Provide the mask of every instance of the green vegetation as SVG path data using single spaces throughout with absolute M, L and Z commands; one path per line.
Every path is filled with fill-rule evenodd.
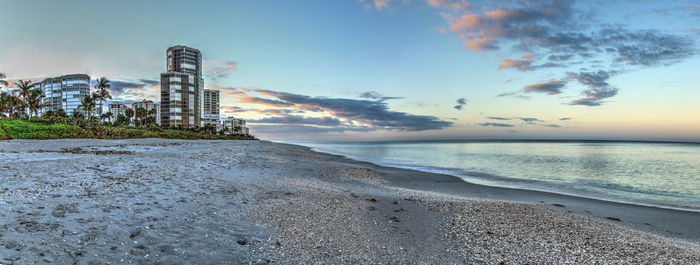
M 88 126 L 84 127 L 63 123 L 44 121 L 46 120 L 30 121 L 15 119 L 0 119 L 0 140 L 17 139 L 53 139 L 76 138 L 117 139 L 143 138 L 191 139 L 224 140 L 254 140 L 255 138 L 251 136 L 218 135 L 214 134 L 178 129 L 165 129 L 157 126 L 143 127 L 133 127 L 102 125 L 98 126 Z
M 80 111 L 73 112 L 70 116 L 61 109 L 55 112 L 49 110 L 39 116 L 39 112 L 43 107 L 42 102 L 43 94 L 41 90 L 35 87 L 37 84 L 30 81 L 21 80 L 15 84 L 16 90 L 10 92 L 0 91 L 0 140 L 17 139 L 49 139 L 82 138 L 113 139 L 145 138 L 191 139 L 252 140 L 256 139 L 249 135 L 228 135 L 218 134 L 215 127 L 208 126 L 193 129 L 165 128 L 156 125 L 156 109 L 146 110 L 140 107 L 135 111 L 131 109 L 126 109 L 125 115 L 117 115 L 115 122 L 111 121 L 112 113 L 102 114 L 102 107 L 104 100 L 112 98 L 107 90 L 110 86 L 109 81 L 105 77 L 98 79 L 96 87 L 98 92 L 89 94 L 81 99 Z M 4 79 L 5 75 L 0 72 L 0 87 L 9 85 Z M 94 111 L 99 103 L 99 112 Z

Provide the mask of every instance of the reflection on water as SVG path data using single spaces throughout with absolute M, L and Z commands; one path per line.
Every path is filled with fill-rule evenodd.
M 483 184 L 541 190 L 651 205 L 700 210 L 700 145 L 671 143 L 585 142 L 397 142 L 363 143 L 298 142 L 317 150 L 343 155 L 356 159 L 387 165 L 453 174 L 469 181 Z

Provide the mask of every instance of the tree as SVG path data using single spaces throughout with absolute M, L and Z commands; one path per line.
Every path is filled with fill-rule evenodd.
M 78 124 L 85 119 L 85 115 L 82 112 L 78 111 L 73 111 L 71 115 L 71 119 L 73 124 Z
M 104 100 L 111 99 L 112 99 L 112 97 L 107 89 L 111 87 L 110 81 L 104 77 L 102 77 L 97 80 L 96 88 L 97 90 L 95 99 L 100 101 L 99 111 L 100 115 L 103 113 L 103 104 Z
M 125 116 L 121 114 L 119 114 L 116 119 L 115 121 L 115 125 L 120 126 L 128 125 L 128 118 Z
M 30 118 L 32 117 L 32 113 L 33 113 L 37 116 L 38 116 L 38 112 L 42 107 L 43 109 L 43 103 L 42 101 L 44 97 L 44 92 L 40 89 L 36 88 L 31 90 L 30 93 L 29 97 L 27 101 L 28 102 L 29 114 Z
M 19 82 L 15 83 L 16 88 L 17 86 L 17 91 L 19 92 L 19 96 L 24 100 L 24 108 L 25 106 L 24 112 L 26 112 L 29 105 L 29 99 L 31 95 L 32 91 L 36 84 L 31 82 L 31 80 L 23 81 L 25 80 L 19 80 Z M 28 115 L 31 116 L 31 114 Z
M 16 118 L 20 115 L 20 111 L 23 105 L 22 101 L 19 97 L 12 94 L 13 93 L 2 92 L 0 95 L 0 117 L 5 117 Z M 4 114 L 7 113 L 7 116 Z
M 81 100 L 81 104 L 77 107 L 79 108 L 86 112 L 88 120 L 92 120 L 92 114 L 95 108 L 96 103 L 95 101 L 94 92 L 93 94 L 89 94 L 84 97 Z
M 155 117 L 151 116 L 149 116 L 142 120 L 142 125 L 148 127 L 156 124 L 156 120 Z
M 58 109 L 56 113 L 56 116 L 63 118 L 67 117 L 67 112 L 66 114 L 65 110 L 61 109 Z
M 133 116 L 134 118 L 134 113 L 133 109 L 129 108 L 128 107 L 125 111 L 125 115 L 127 119 L 127 124 L 128 126 L 131 122 Z
M 0 93 L 0 117 L 4 117 L 11 116 L 12 114 L 12 108 L 11 101 L 14 96 L 9 93 L 3 91 L 1 92 Z M 8 112 L 8 115 L 4 114 Z
M 106 113 L 105 114 L 107 118 L 109 123 L 111 123 L 112 122 L 111 117 L 112 119 L 113 113 L 109 111 Z
M 136 116 L 135 123 L 138 127 L 139 126 L 143 125 L 143 119 L 145 119 L 146 118 L 148 113 L 146 110 L 146 109 L 140 107 L 135 110 L 135 118 Z

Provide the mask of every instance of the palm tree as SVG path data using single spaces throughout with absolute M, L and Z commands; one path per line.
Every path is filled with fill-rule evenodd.
M 140 107 L 136 109 L 135 114 L 136 119 L 138 122 L 138 124 L 136 125 L 142 126 L 143 124 L 143 120 L 147 117 L 148 113 L 146 110 L 146 109 Z
M 32 113 L 33 113 L 37 116 L 38 116 L 38 112 L 42 107 L 43 109 L 43 104 L 42 102 L 44 95 L 43 91 L 40 89 L 32 89 L 30 92 L 29 98 L 27 99 L 28 103 L 27 107 L 28 107 L 30 112 L 29 113 L 30 118 L 32 117 Z
M 12 99 L 14 96 L 9 93 L 2 91 L 4 92 L 0 92 L 0 117 L 8 117 L 4 114 L 7 113 L 10 117 L 12 113 L 12 107 L 11 103 Z
M 19 116 L 19 112 L 22 108 L 23 104 L 21 99 L 11 93 L 3 92 L 0 95 L 0 117 L 6 117 L 15 118 Z M 4 114 L 7 113 L 7 116 Z
M 32 90 L 35 86 L 36 84 L 31 82 L 31 80 L 26 81 L 22 80 L 18 80 L 20 81 L 14 84 L 18 89 L 19 95 L 24 101 L 25 107 L 25 111 L 26 113 L 26 109 L 29 105 L 29 97 L 31 96 Z
M 108 112 L 104 114 L 108 120 L 109 123 L 111 123 L 111 119 L 113 115 L 113 113 L 109 111 Z
M 109 80 L 104 77 L 100 77 L 97 81 L 96 87 L 97 89 L 95 97 L 96 100 L 99 100 L 100 103 L 99 108 L 99 113 L 102 114 L 103 112 L 103 102 L 108 99 L 112 99 L 112 97 L 107 89 L 111 87 L 110 82 Z
M 78 107 L 86 112 L 89 121 L 90 120 L 92 119 L 92 112 L 94 111 L 96 103 L 95 100 L 94 93 L 92 94 L 87 95 L 81 99 L 81 103 Z
M 129 108 L 128 107 L 125 111 L 125 115 L 128 121 L 127 125 L 129 125 L 131 122 L 133 116 L 134 118 L 134 113 L 133 109 Z
M 62 109 L 58 109 L 56 112 L 56 116 L 62 118 L 63 118 L 67 117 L 67 113 Z

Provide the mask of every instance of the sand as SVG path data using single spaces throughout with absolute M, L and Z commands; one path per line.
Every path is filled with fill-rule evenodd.
M 467 183 L 450 176 L 384 167 L 311 151 L 305 147 L 260 141 L 187 141 L 156 139 L 131 140 L 62 140 L 40 141 L 17 140 L 0 142 L 0 264 L 7 264 L 430 264 L 446 264 L 607 263 L 700 264 L 700 213 L 671 210 L 601 201 L 548 193 L 489 187 Z

